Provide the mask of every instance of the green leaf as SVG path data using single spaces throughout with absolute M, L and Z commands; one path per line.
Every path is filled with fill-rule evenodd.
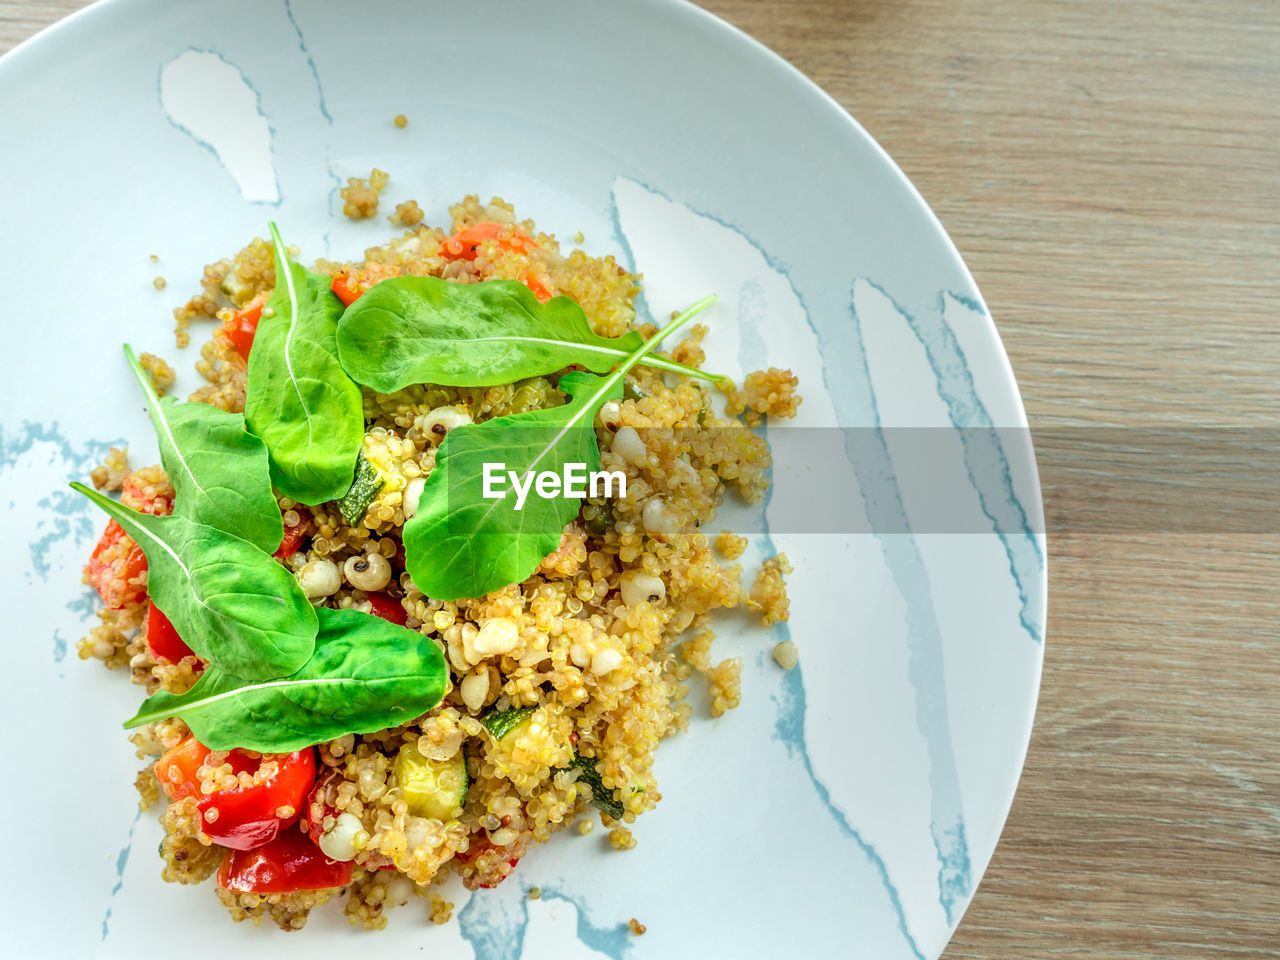
M 484 464 L 496 462 L 528 483 L 534 475 L 546 471 L 562 475 L 565 463 L 583 463 L 588 474 L 599 469 L 599 454 L 593 426 L 594 415 L 607 400 L 621 398 L 623 375 L 666 336 L 716 301 L 713 295 L 692 306 L 636 350 L 608 378 L 575 371 L 561 376 L 558 388 L 572 396 L 566 405 L 455 427 L 438 448 L 435 466 L 422 490 L 418 511 L 403 529 L 407 571 L 418 588 L 430 598 L 446 600 L 481 596 L 508 584 L 524 581 L 559 544 L 563 528 L 580 510 L 579 500 L 562 496 L 543 497 L 530 490 L 522 505 L 509 479 L 500 498 L 485 498 Z
M 124 345 L 125 355 L 147 398 L 164 468 L 175 489 L 175 515 L 231 533 L 269 553 L 278 547 L 284 534 L 281 514 L 270 484 L 267 450 L 262 440 L 246 431 L 244 416 L 227 412 L 208 404 L 195 402 L 177 404 L 173 398 L 159 398 L 130 346 Z
M 81 484 L 73 483 L 71 487 L 89 498 L 120 524 L 142 549 L 148 562 L 148 594 L 194 652 L 223 670 L 252 681 L 285 676 L 299 669 L 313 653 L 317 616 L 292 574 L 265 552 L 241 538 L 181 516 L 155 516 L 134 511 Z
M 563 527 L 580 511 L 580 501 L 558 496 L 544 499 L 531 490 L 519 509 L 512 485 L 507 482 L 507 494 L 498 499 L 483 498 L 485 463 L 497 463 L 523 477 L 526 473 L 546 471 L 562 473 L 564 463 L 584 463 L 588 472 L 600 469 L 593 425 L 594 412 L 607 400 L 621 398 L 620 384 L 575 371 L 561 377 L 559 388 L 573 397 L 566 405 L 456 427 L 447 435 L 437 453 L 436 464 L 423 489 L 417 514 L 406 524 L 403 534 L 408 570 L 415 584 L 429 597 L 448 600 L 481 595 L 526 578 L 559 543 Z
M 335 336 L 343 305 L 330 288 L 330 280 L 290 261 L 274 222 L 270 226 L 275 251 L 277 283 L 263 311 L 249 359 L 245 415 L 249 430 L 264 440 L 269 451 L 271 478 L 277 489 L 288 498 L 307 504 L 316 504 L 340 498 L 351 485 L 364 428 L 361 390 L 343 369 L 337 358 Z
M 178 696 L 161 692 L 149 698 L 125 728 L 172 716 L 181 716 L 201 743 L 218 750 L 240 748 L 269 752 L 292 751 L 349 733 L 360 734 L 396 726 L 424 714 L 442 699 L 448 672 L 438 646 L 426 636 L 359 611 L 320 609 L 315 651 L 305 665 L 289 677 L 248 684 L 212 666 L 189 692 Z
M 644 341 L 637 330 L 615 339 L 595 335 L 582 309 L 570 297 L 555 297 L 543 305 L 523 284 L 513 280 L 494 280 L 473 284 L 460 284 L 429 276 L 403 276 L 379 282 L 348 307 L 338 326 L 337 347 L 342 366 L 356 381 L 384 394 L 421 383 L 457 386 L 493 386 L 578 365 L 602 374 L 638 349 Z M 712 381 L 723 378 L 666 360 L 649 357 L 645 364 Z

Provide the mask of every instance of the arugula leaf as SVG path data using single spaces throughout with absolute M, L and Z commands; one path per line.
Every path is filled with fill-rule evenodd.
M 473 284 L 460 284 L 429 276 L 403 276 L 379 282 L 348 307 L 337 327 L 337 351 L 343 367 L 356 381 L 385 395 L 418 383 L 458 386 L 493 386 L 578 365 L 601 374 L 625 359 L 644 343 L 638 330 L 616 339 L 595 335 L 581 306 L 563 295 L 541 304 L 524 284 L 511 280 L 494 280 Z M 651 366 L 713 381 L 723 378 L 660 358 L 647 357 L 643 362 Z
M 403 529 L 407 571 L 418 588 L 429 597 L 444 600 L 481 596 L 511 583 L 524 581 L 559 544 L 564 525 L 577 514 L 581 503 L 565 496 L 543 497 L 531 492 L 518 511 L 513 485 L 508 482 L 501 498 L 484 498 L 484 463 L 500 463 L 526 481 L 543 470 L 561 473 L 564 463 L 584 463 L 588 473 L 599 468 L 599 455 L 593 424 L 595 414 L 607 400 L 621 398 L 623 375 L 673 331 L 716 301 L 711 295 L 691 306 L 635 351 L 607 378 L 574 371 L 561 377 L 558 388 L 572 396 L 565 405 L 454 427 L 438 448 L 435 466 L 422 490 L 418 511 Z
M 439 647 L 427 636 L 359 611 L 320 609 L 315 651 L 303 667 L 288 677 L 247 684 L 215 667 L 208 668 L 192 690 L 177 696 L 162 692 L 151 696 L 125 725 L 126 729 L 171 716 L 181 716 L 201 743 L 215 750 L 241 748 L 269 752 L 288 752 L 349 733 L 364 733 L 396 726 L 424 714 L 442 699 L 448 673 Z
M 278 547 L 283 536 L 283 522 L 269 479 L 267 449 L 262 440 L 246 431 L 243 414 L 232 414 L 211 405 L 195 402 L 177 404 L 173 398 L 159 398 L 129 344 L 124 344 L 125 355 L 146 396 L 164 467 L 175 489 L 175 514 L 231 533 L 270 553 Z
M 265 307 L 249 358 L 245 417 L 250 431 L 264 440 L 269 452 L 272 482 L 283 495 L 305 504 L 316 504 L 340 498 L 351 486 L 364 429 L 361 390 L 343 369 L 336 355 L 335 332 L 344 305 L 330 289 L 330 280 L 290 261 L 274 222 L 269 226 L 275 250 L 277 284 Z
M 135 511 L 77 482 L 70 486 L 90 499 L 120 524 L 142 549 L 148 562 L 148 594 L 169 619 L 181 637 L 196 654 L 228 672 L 252 681 L 289 675 L 300 668 L 312 654 L 317 626 L 316 614 L 293 575 L 266 552 L 236 536 L 181 516 L 155 516 Z

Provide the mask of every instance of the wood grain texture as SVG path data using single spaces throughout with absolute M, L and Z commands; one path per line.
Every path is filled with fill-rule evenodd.
M 938 213 L 976 276 L 1009 350 L 1033 427 L 1270 425 L 1280 417 L 1280 5 L 1268 0 L 1009 0 L 707 0 L 705 5 L 779 52 L 836 97 L 891 153 Z M 1046 508 L 1051 519 L 1050 616 L 1041 706 L 1023 779 L 1002 842 L 946 958 L 1280 958 L 1280 534 L 1106 534 L 1090 528 L 1090 487 L 1046 474 Z M 82 4 L 66 2 L 0 2 L 0 50 Z

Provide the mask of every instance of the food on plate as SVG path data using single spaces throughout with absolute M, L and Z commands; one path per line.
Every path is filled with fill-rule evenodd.
M 133 469 L 117 449 L 79 490 L 111 518 L 84 571 L 105 605 L 78 653 L 127 670 L 149 696 L 125 724 L 146 763 L 136 781 L 145 807 L 162 800 L 164 878 L 185 884 L 213 880 L 232 917 L 301 928 L 313 906 L 344 893 L 351 923 L 381 928 L 390 907 L 422 894 L 434 921 L 447 921 L 453 906 L 430 887 L 453 875 L 473 891 L 506 881 L 533 847 L 570 825 L 588 834 L 592 807 L 617 850 L 635 846 L 631 825 L 662 798 L 652 769 L 657 744 L 687 726 L 692 674 L 706 678 L 699 696 L 715 716 L 739 704 L 741 659 L 711 657 L 714 613 L 741 605 L 768 623 L 787 617 L 786 557 L 768 558 L 751 588 L 742 585 L 743 538 L 723 533 L 712 544 L 701 529 L 728 491 L 756 502 L 768 488 L 769 448 L 739 417 L 791 416 L 800 400 L 788 371 L 751 373 L 742 387 L 702 369 L 701 325 L 676 344 L 663 343 L 715 303 L 706 296 L 661 327 L 635 322 L 638 279 L 609 258 L 568 252 L 501 201 L 467 198 L 453 209 L 449 230 L 424 225 L 416 202 L 391 217 L 407 230 L 355 262 L 300 264 L 277 230 L 205 269 L 204 290 L 176 312 L 180 346 L 201 316 L 219 321 L 196 366 L 206 381 L 185 403 L 160 395 L 173 376 L 160 359 L 124 350 L 155 427 L 161 464 Z

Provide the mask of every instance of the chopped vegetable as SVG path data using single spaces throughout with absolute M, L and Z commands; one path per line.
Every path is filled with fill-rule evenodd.
M 372 614 L 394 624 L 404 626 L 407 621 L 407 614 L 401 602 L 384 594 L 373 593 L 368 595 L 366 599 L 370 603 Z
M 191 648 L 185 643 L 164 613 L 152 602 L 149 606 L 146 625 L 146 636 L 148 647 L 152 655 L 158 662 L 177 663 L 185 657 L 193 655 Z
M 312 518 L 310 512 L 299 506 L 292 509 L 298 513 L 300 518 L 298 523 L 294 525 L 285 525 L 281 541 L 273 556 L 280 559 L 287 559 L 298 551 L 305 541 Z
M 308 748 L 288 754 L 263 756 L 261 765 L 275 764 L 275 774 L 251 785 L 216 791 L 201 797 L 197 805 L 201 815 L 201 830 L 218 844 L 237 850 L 246 850 L 263 845 L 276 837 L 285 826 L 300 818 L 304 804 L 315 781 L 316 763 L 314 748 Z M 239 751 L 232 751 L 231 756 L 244 766 L 244 772 L 254 772 L 260 765 Z
M 600 810 L 615 819 L 621 819 L 623 815 L 623 807 L 615 792 L 606 788 L 597 770 L 598 758 L 576 755 L 569 768 L 578 770 L 578 781 L 586 784 L 591 790 L 593 804 Z
M 285 894 L 299 891 L 325 889 L 344 886 L 351 882 L 353 863 L 336 861 L 327 857 L 310 837 L 298 830 L 286 830 L 269 842 L 252 850 L 232 850 L 219 867 L 217 878 L 218 885 L 233 892 L 264 894 Z
M 319 774 L 307 798 L 303 808 L 302 819 L 307 832 L 313 841 L 318 843 L 323 833 L 324 821 L 326 817 L 337 817 L 337 811 L 322 800 L 331 786 L 342 779 L 341 774 L 336 769 L 328 768 Z
M 390 277 L 398 276 L 400 272 L 398 268 L 391 265 L 375 264 L 353 273 L 343 271 L 331 275 L 331 290 L 342 302 L 344 306 L 350 306 L 374 285 Z
M 259 297 L 251 304 L 224 321 L 218 333 L 229 341 L 238 354 L 247 365 L 258 325 L 261 319 L 265 298 Z
M 529 722 L 538 708 L 533 706 L 492 711 L 481 718 L 481 722 L 495 740 L 502 741 L 515 734 Z
M 211 751 L 192 736 L 188 736 L 164 754 L 154 766 L 154 773 L 171 800 L 177 800 L 192 796 L 200 796 L 198 771 L 209 755 Z
M 554 295 L 547 287 L 529 273 L 526 272 L 520 275 L 520 282 L 524 284 L 534 295 L 540 303 L 546 303 L 552 299 Z
M 348 273 L 341 272 L 332 275 L 330 287 L 333 293 L 340 299 L 344 306 L 348 307 L 358 299 L 365 292 L 360 286 L 358 280 Z
M 478 833 L 471 836 L 467 850 L 456 854 L 456 859 L 460 862 L 466 864 L 473 863 L 484 854 L 491 853 L 498 853 L 498 849 L 485 834 Z M 512 874 L 509 872 L 499 877 L 496 883 L 481 883 L 480 886 L 485 889 L 492 889 Z M 504 860 L 513 870 L 518 864 L 520 857 L 509 857 Z
M 354 479 L 349 489 L 338 502 L 339 511 L 344 521 L 350 526 L 357 526 L 364 516 L 369 506 L 384 486 L 385 482 L 375 466 L 360 453 L 358 453 L 356 463 Z
M 398 751 L 394 766 L 395 778 L 411 814 L 446 821 L 454 817 L 464 804 L 468 785 L 468 780 L 465 756 L 460 752 L 449 760 L 435 761 L 423 756 L 414 743 L 407 743 Z
M 144 552 L 115 520 L 110 520 L 84 569 L 86 579 L 98 593 L 108 608 L 120 609 L 130 603 L 140 602 L 146 595 L 146 585 L 147 561 Z
M 481 222 L 460 231 L 446 240 L 440 254 L 447 259 L 475 260 L 482 245 L 491 243 L 501 250 L 525 253 L 537 248 L 538 244 L 522 231 L 510 225 L 493 222 Z

